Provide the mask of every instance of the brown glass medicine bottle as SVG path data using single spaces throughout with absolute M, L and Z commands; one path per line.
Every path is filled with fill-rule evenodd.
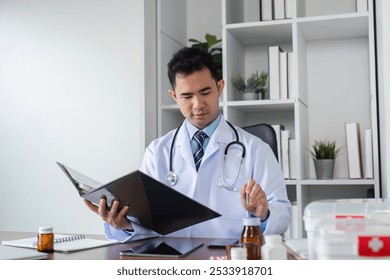
M 53 227 L 49 226 L 45 226 L 43 227 L 39 227 L 38 236 L 37 246 L 37 250 L 41 252 L 53 252 L 54 250 L 54 238 Z
M 243 229 L 241 237 L 241 243 L 255 243 L 261 246 L 262 245 L 264 244 L 264 237 L 260 227 L 261 223 L 261 222 L 260 218 L 255 217 L 252 217 L 248 218 L 244 218 L 243 221 Z

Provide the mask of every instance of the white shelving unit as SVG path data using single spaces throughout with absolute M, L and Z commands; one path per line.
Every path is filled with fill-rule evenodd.
M 227 120 L 241 127 L 258 123 L 281 124 L 291 131 L 291 137 L 296 139 L 297 169 L 297 178 L 286 182 L 289 197 L 297 206 L 299 237 L 305 236 L 302 218 L 304 207 L 312 201 L 320 199 L 353 198 L 365 198 L 369 189 L 373 189 L 375 198 L 380 198 L 376 91 L 373 2 L 368 0 L 368 12 L 356 12 L 356 0 L 340 0 L 336 1 L 322 0 L 292 0 L 292 19 L 265 21 L 256 20 L 255 11 L 259 9 L 259 0 L 221 0 L 223 52 L 223 73 L 226 84 L 219 108 Z M 269 45 L 279 45 L 286 51 L 293 53 L 295 68 L 293 72 L 295 99 L 243 101 L 231 84 L 231 78 L 234 74 L 242 73 L 246 76 L 255 71 L 268 71 L 268 49 Z M 345 131 L 345 122 L 358 122 L 360 126 L 360 136 L 363 144 L 364 128 L 372 128 L 374 179 L 349 179 Z M 320 139 L 335 140 L 338 146 L 343 146 L 343 152 L 336 160 L 334 180 L 316 180 L 313 164 L 308 151 L 313 141 Z M 179 125 L 183 119 L 176 105 L 169 100 L 159 100 L 159 134 L 163 134 Z M 172 53 L 162 39 L 159 47 L 161 56 L 168 51 L 169 56 L 160 59 L 168 60 Z M 160 84 L 161 89 L 167 86 Z M 163 31 L 162 36 L 167 32 Z

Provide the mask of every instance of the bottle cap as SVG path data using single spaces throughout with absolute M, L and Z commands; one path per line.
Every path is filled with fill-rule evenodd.
M 230 250 L 230 255 L 231 259 L 247 259 L 247 249 L 242 247 L 232 247 Z
M 40 227 L 39 228 L 39 234 L 46 234 L 53 233 L 53 227 L 51 226 L 42 226 Z
M 246 226 L 259 226 L 261 225 L 261 221 L 260 218 L 255 217 L 252 217 L 248 218 L 244 218 L 243 221 L 243 225 Z
M 265 235 L 264 237 L 266 245 L 267 243 L 270 244 L 281 244 L 282 242 L 282 236 L 280 235 Z

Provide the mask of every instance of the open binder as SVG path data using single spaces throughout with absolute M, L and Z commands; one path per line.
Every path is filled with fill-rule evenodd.
M 98 206 L 100 198 L 106 196 L 108 206 L 110 206 L 114 199 L 119 200 L 119 209 L 128 204 L 129 208 L 127 214 L 128 218 L 134 223 L 150 229 L 161 235 L 165 235 L 190 226 L 221 216 L 220 214 L 200 203 L 190 198 L 170 187 L 165 185 L 140 171 L 136 171 L 104 185 L 88 177 L 77 171 L 63 165 L 63 164 L 56 162 L 71 181 L 77 190 L 80 196 Z

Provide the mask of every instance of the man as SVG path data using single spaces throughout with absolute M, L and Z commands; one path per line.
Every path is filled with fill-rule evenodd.
M 264 234 L 281 234 L 287 230 L 290 220 L 291 205 L 288 199 L 283 173 L 270 147 L 257 137 L 250 134 L 238 127 L 231 127 L 219 112 L 219 99 L 224 89 L 224 80 L 218 80 L 216 69 L 211 56 L 195 48 L 181 48 L 173 57 L 168 65 L 168 75 L 172 88 L 169 93 L 178 105 L 186 119 L 180 127 L 153 141 L 146 150 L 140 170 L 165 184 L 167 175 L 172 168 L 178 178 L 175 185 L 171 187 L 220 213 L 223 216 L 174 232 L 172 236 L 199 237 L 221 237 L 239 238 L 242 228 L 242 220 L 248 213 L 261 219 Z M 147 233 L 148 231 L 130 223 L 125 216 L 129 206 L 118 209 L 118 202 L 113 202 L 111 209 L 107 211 L 106 202 L 103 198 L 97 207 L 86 201 L 89 208 L 100 215 L 106 223 L 106 233 L 108 237 L 123 241 L 130 240 L 134 230 L 137 234 Z M 234 144 L 229 147 L 226 160 L 224 160 L 224 153 L 228 144 L 238 140 L 244 145 Z M 240 164 L 244 146 L 246 150 L 246 155 L 242 164 Z M 196 134 L 198 130 L 205 132 L 200 139 Z M 172 152 L 172 167 L 170 167 L 170 156 Z

